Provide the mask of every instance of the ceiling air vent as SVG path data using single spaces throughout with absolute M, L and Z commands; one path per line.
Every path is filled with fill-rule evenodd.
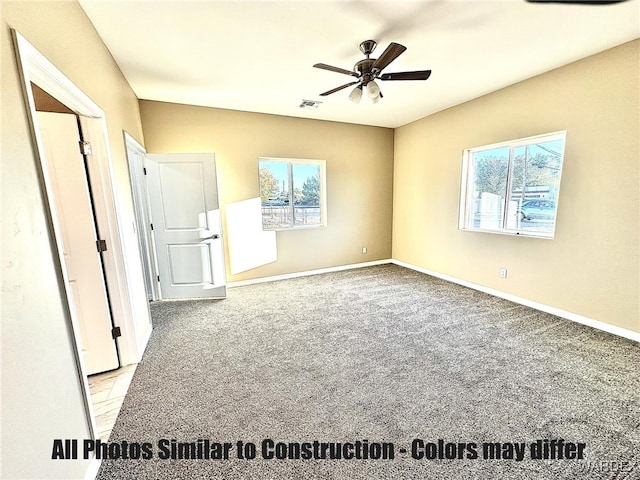
M 300 105 L 298 106 L 301 108 L 318 108 L 318 106 L 323 102 L 312 100 L 303 99 Z

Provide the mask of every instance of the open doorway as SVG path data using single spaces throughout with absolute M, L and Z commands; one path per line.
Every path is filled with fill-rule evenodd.
M 149 194 L 145 178 L 146 172 L 145 163 L 146 149 L 129 134 L 124 131 L 124 138 L 130 175 L 139 245 L 143 269 L 146 293 L 149 302 L 156 301 L 161 299 L 159 275 L 157 263 L 157 253 L 155 249 L 155 242 L 153 235 Z
M 124 241 L 132 236 L 121 226 L 114 192 L 111 159 L 104 111 L 80 90 L 22 36 L 17 31 L 12 31 L 23 83 L 23 91 L 29 119 L 49 230 L 53 239 L 52 249 L 59 283 L 65 304 L 65 310 L 76 361 L 76 372 L 83 395 L 88 426 L 93 438 L 98 438 L 93 405 L 88 382 L 89 363 L 83 354 L 84 338 L 74 291 L 65 256 L 65 229 L 60 217 L 69 215 L 58 211 L 59 193 L 86 197 L 89 207 L 89 221 L 68 222 L 72 227 L 80 224 L 95 235 L 91 246 L 99 255 L 102 268 L 102 294 L 107 306 L 109 349 L 116 352 L 114 367 L 136 364 L 141 358 L 151 333 L 151 320 L 142 282 L 136 281 L 140 274 L 138 254 L 126 249 Z M 54 124 L 64 117 L 65 129 L 69 144 L 74 143 L 74 154 L 84 165 L 84 188 L 67 192 L 66 183 L 56 186 L 52 173 L 51 153 L 47 158 L 45 135 L 40 127 L 43 109 L 55 116 Z M 91 153 L 86 149 L 80 155 L 80 145 L 75 139 L 90 143 Z M 36 95 L 47 94 L 45 100 L 39 99 L 36 109 Z

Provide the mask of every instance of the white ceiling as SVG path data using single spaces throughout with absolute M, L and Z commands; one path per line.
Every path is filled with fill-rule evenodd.
M 576 60 L 640 37 L 640 0 L 632 0 L 612 5 L 531 4 L 524 0 L 336 1 L 319 0 L 293 1 L 219 1 L 215 0 L 183 1 L 150 0 L 142 1 L 79 0 L 138 98 L 394 128 Z M 431 69 L 433 73 L 428 81 L 378 81 L 385 98 L 373 105 L 365 95 L 359 105 L 348 100 L 351 87 L 322 98 L 318 94 L 351 81 L 353 77 L 311 67 L 318 62 L 348 69 L 365 56 L 359 50 L 360 41 L 374 38 L 379 44 L 371 58 L 375 58 L 393 41 L 408 47 L 384 72 Z M 302 98 L 324 102 L 317 109 L 299 108 Z M 607 71 L 594 71 L 592 75 L 608 75 Z

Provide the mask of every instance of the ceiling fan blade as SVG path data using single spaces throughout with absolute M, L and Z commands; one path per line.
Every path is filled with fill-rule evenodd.
M 407 49 L 404 46 L 394 42 L 389 44 L 389 45 L 378 59 L 372 64 L 372 69 L 382 70 Z
M 421 71 L 414 71 L 406 72 L 388 73 L 382 74 L 379 78 L 382 80 L 427 80 L 431 74 L 431 70 L 425 70 Z
M 336 92 L 353 85 L 357 84 L 359 82 L 355 81 L 357 82 L 351 82 L 320 94 L 320 96 L 326 96 Z
M 348 75 L 358 77 L 358 75 L 356 72 L 329 65 L 322 63 L 318 63 L 313 65 L 313 67 L 331 71 Z

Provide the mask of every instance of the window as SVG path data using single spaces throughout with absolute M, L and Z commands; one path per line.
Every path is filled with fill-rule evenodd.
M 555 228 L 558 197 L 566 132 L 559 132 L 492 145 L 469 149 L 464 152 L 459 225 L 461 229 L 519 235 L 553 238 Z
M 259 167 L 260 194 L 262 205 L 263 230 L 274 230 L 326 226 L 326 210 L 325 161 L 316 160 L 267 158 L 259 158 Z

